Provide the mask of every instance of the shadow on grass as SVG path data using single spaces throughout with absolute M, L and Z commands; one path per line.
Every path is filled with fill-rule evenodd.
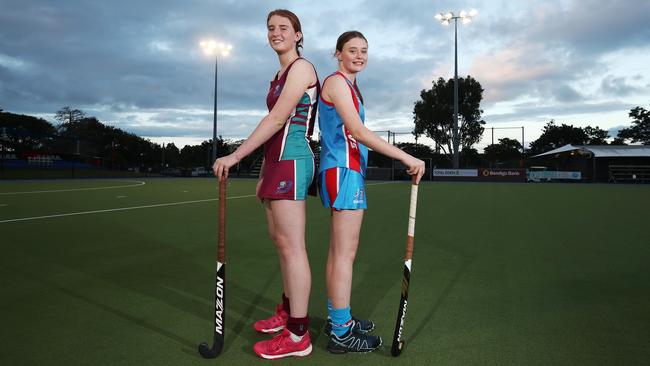
M 253 331 L 246 332 L 245 328 L 248 324 L 252 324 L 252 315 L 256 309 L 258 309 L 263 302 L 262 308 L 274 308 L 275 303 L 270 299 L 264 297 L 263 293 L 276 279 L 279 273 L 279 266 L 275 271 L 270 274 L 264 284 L 261 286 L 260 291 L 254 292 L 247 288 L 239 285 L 226 275 L 225 287 L 226 291 L 225 304 L 225 319 L 224 323 L 225 329 L 225 342 L 222 353 L 228 351 L 232 345 L 234 337 L 240 336 L 247 340 L 247 345 L 243 349 L 252 354 L 252 345 L 258 340 Z M 213 329 L 214 323 L 214 303 L 210 301 L 210 327 L 206 329 Z M 185 298 L 185 301 L 196 301 L 191 294 L 184 294 L 180 291 L 174 291 L 178 294 Z M 184 353 L 197 356 L 196 346 L 189 349 L 183 349 Z M 205 303 L 201 302 L 206 311 L 200 312 L 204 315 L 208 313 Z M 212 345 L 212 336 L 206 343 Z
M 256 334 L 251 330 L 248 335 L 243 331 L 246 324 L 250 322 L 251 316 L 263 301 L 272 305 L 273 302 L 263 296 L 263 289 L 268 288 L 278 275 L 279 267 L 268 278 L 259 292 L 255 293 L 234 283 L 227 283 L 228 292 L 226 296 L 226 315 L 234 325 L 229 328 L 226 321 L 225 344 L 222 353 L 227 352 L 233 343 L 232 339 L 238 335 L 248 340 L 248 344 L 242 348 L 246 353 L 252 354 L 253 344 L 259 340 Z M 131 314 L 123 310 L 93 299 L 83 294 L 49 280 L 26 273 L 17 268 L 13 268 L 13 271 L 30 280 L 40 283 L 46 287 L 54 289 L 66 295 L 79 300 L 125 320 L 135 325 L 165 337 L 181 345 L 181 351 L 189 356 L 200 358 L 197 349 L 200 340 L 190 340 Z M 192 295 L 185 295 L 179 291 L 175 291 L 177 295 L 196 302 Z M 242 309 L 244 304 L 247 304 L 245 309 L 241 312 L 234 311 L 234 309 Z M 212 345 L 212 337 L 206 341 Z M 209 329 L 212 329 L 212 317 L 210 325 Z M 252 298 L 252 302 L 247 300 Z M 239 313 L 239 316 L 233 315 Z
M 438 310 L 451 293 L 454 288 L 468 268 L 474 259 L 475 257 L 457 249 L 452 251 L 459 255 L 462 261 L 460 266 L 451 279 L 446 285 L 438 297 L 436 302 L 430 307 L 428 312 L 423 317 L 417 328 L 412 332 L 408 339 L 404 339 L 404 344 L 408 349 L 408 340 L 417 338 L 423 330 L 430 322 Z M 407 330 L 408 327 L 404 326 Z
M 54 289 L 69 296 L 82 301 L 130 322 L 138 326 L 161 335 L 186 347 L 196 348 L 195 344 L 191 341 L 171 332 L 121 310 L 92 299 L 82 294 L 56 283 L 32 275 L 24 272 L 18 268 L 14 268 L 13 271 L 20 274 L 24 277 Z
M 246 303 L 246 299 L 252 299 L 244 310 L 240 314 L 239 320 L 235 324 L 232 329 L 233 333 L 238 336 L 246 334 L 243 330 L 247 323 L 252 324 L 251 320 L 251 316 L 263 301 L 273 304 L 272 300 L 268 299 L 263 296 L 264 291 L 270 286 L 277 277 L 280 272 L 279 266 L 277 266 L 275 270 L 268 276 L 267 280 L 261 288 L 255 293 L 243 287 L 235 285 L 234 288 L 235 293 L 245 293 L 245 297 L 240 295 L 238 298 L 242 303 Z M 252 331 L 248 336 L 244 337 L 248 342 L 248 352 L 252 352 L 252 345 L 257 341 Z M 232 343 L 227 341 L 226 345 L 226 349 L 228 349 Z

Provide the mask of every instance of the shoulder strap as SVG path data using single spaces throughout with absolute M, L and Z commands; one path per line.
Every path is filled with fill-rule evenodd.
M 283 82 L 284 81 L 285 81 L 292 67 L 295 63 L 297 61 L 304 58 L 300 57 L 298 57 L 288 65 L 286 69 L 282 75 L 279 80 Z M 276 76 L 276 81 L 277 79 L 277 74 Z
M 341 72 L 337 71 L 336 72 L 335 74 L 337 74 L 344 78 L 350 90 L 354 105 L 358 113 L 359 111 L 359 102 L 360 100 L 363 104 L 363 101 L 360 96 L 360 93 L 358 93 L 358 89 L 356 87 L 356 81 L 355 79 L 355 84 L 352 84 Z
M 333 73 L 327 76 L 324 80 L 322 84 L 322 88 L 324 88 L 327 81 L 332 77 L 337 75 L 336 71 L 335 73 Z

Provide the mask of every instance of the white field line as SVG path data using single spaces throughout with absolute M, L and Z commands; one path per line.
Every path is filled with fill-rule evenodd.
M 147 184 L 143 181 L 122 181 L 125 182 L 131 182 L 136 184 L 123 185 L 102 187 L 84 188 L 67 189 L 57 190 L 28 191 L 14 192 L 4 192 L 0 193 L 0 195 L 11 195 L 28 194 L 45 193 L 66 192 L 79 191 L 94 190 L 111 189 L 132 187 L 136 187 L 141 186 Z
M 383 181 L 385 182 L 369 183 L 365 185 L 368 186 L 381 185 L 390 184 L 395 184 L 401 182 L 399 181 Z
M 190 204 L 197 203 L 214 201 L 218 201 L 218 198 L 211 198 L 213 199 L 208 199 L 176 202 L 159 204 L 139 206 L 109 209 L 88 211 L 78 212 L 59 214 L 40 216 L 1 220 L 0 223 L 4 223 L 37 220 L 43 219 L 63 217 L 93 214 L 101 213 L 122 211 L 169 206 Z M 255 195 L 245 195 L 243 196 L 228 197 L 227 199 L 238 199 L 242 198 L 255 197 Z
M 218 201 L 218 197 L 209 199 L 186 201 L 168 203 L 138 206 L 119 208 L 78 212 L 59 214 L 39 216 L 20 218 L 0 220 L 0 224 L 4 223 L 35 220 L 82 215 L 112 212 L 140 209 L 160 207 L 179 205 L 198 203 L 214 201 Z M 256 195 L 246 195 L 242 196 L 227 197 L 228 200 L 233 199 L 256 197 Z M 380 182 L 378 183 L 373 183 L 367 184 L 367 186 L 376 185 L 391 184 L 396 182 Z

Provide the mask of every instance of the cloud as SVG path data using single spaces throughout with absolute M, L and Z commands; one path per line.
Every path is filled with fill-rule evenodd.
M 4 51 L 20 54 L 24 60 L 36 66 L 33 73 L 26 75 L 8 89 L 45 90 L 52 100 L 50 106 L 74 103 L 81 104 L 108 103 L 128 103 L 142 108 L 178 106 L 197 103 L 204 94 L 210 95 L 213 83 L 201 83 L 202 78 L 212 79 L 210 61 L 203 58 L 198 47 L 198 39 L 205 33 L 218 33 L 230 38 L 232 31 L 222 26 L 215 27 L 208 24 L 224 24 L 228 16 L 244 8 L 236 2 L 222 8 L 194 3 L 192 11 L 183 8 L 179 2 L 161 2 L 152 7 L 141 2 L 134 3 L 121 1 L 116 3 L 66 2 L 53 7 L 44 3 L 30 2 L 31 6 L 23 4 L 13 4 L 26 12 L 15 11 L 2 16 L 3 30 L 1 40 Z M 54 93 L 48 90 L 68 90 L 83 89 L 80 100 L 75 92 Z M 236 28 L 245 28 L 249 18 L 241 16 Z M 257 6 L 245 13 L 251 17 L 257 13 L 264 18 Z M 251 66 L 254 58 L 242 61 L 244 67 Z M 18 103 L 21 108 L 35 102 L 27 100 Z M 199 29 L 205 25 L 209 28 L 221 28 L 216 32 Z M 231 75 L 223 74 L 223 81 L 229 81 Z M 224 98 L 224 102 L 237 101 L 237 98 Z M 124 9 L 130 9 L 127 15 L 121 13 Z M 233 40 L 240 37 L 233 34 Z M 253 71 L 259 68 L 249 67 Z
M 567 48 L 572 50 L 572 55 L 579 57 L 588 57 L 622 49 L 642 46 L 646 45 L 650 37 L 650 26 L 647 20 L 647 14 L 650 14 L 650 2 L 642 0 L 613 1 L 585 0 L 583 1 L 572 1 L 565 7 L 555 7 L 540 17 L 530 34 L 531 38 L 541 40 L 557 40 Z
M 541 80 L 555 79 L 559 73 L 558 66 L 548 60 L 531 58 L 530 55 L 538 53 L 541 49 L 531 46 L 519 45 L 488 54 L 480 55 L 474 59 L 469 74 L 474 76 L 485 88 L 485 101 L 490 102 L 506 100 L 528 95 L 534 92 L 534 81 Z
M 627 111 L 634 107 L 634 105 L 615 101 L 606 101 L 608 102 L 588 103 L 581 103 L 553 104 L 541 105 L 536 102 L 527 102 L 516 104 L 511 107 L 511 111 L 504 113 L 486 113 L 484 119 L 488 122 L 496 123 L 516 121 L 537 120 L 548 120 L 552 119 L 561 120 L 561 116 L 566 115 L 576 116 L 577 115 L 590 115 L 618 111 Z
M 634 95 L 643 92 L 643 88 L 628 82 L 626 77 L 616 77 L 612 75 L 607 75 L 602 79 L 600 88 L 603 94 L 613 96 L 623 96 Z M 633 82 L 637 82 L 643 80 L 640 78 L 633 77 L 630 78 Z
M 292 9 L 301 17 L 305 39 L 304 55 L 316 66 L 321 80 L 337 67 L 331 56 L 339 33 L 356 28 L 368 37 L 370 57 L 367 69 L 358 77 L 367 105 L 368 125 L 374 129 L 411 130 L 412 110 L 422 88 L 430 88 L 432 80 L 453 75 L 453 29 L 443 27 L 432 17 L 439 11 L 458 10 L 455 2 L 368 0 L 346 3 L 343 10 L 340 2 L 224 0 L 218 2 L 158 0 L 96 2 L 88 1 L 4 0 L 0 20 L 0 104 L 6 110 L 29 114 L 48 115 L 68 104 L 121 128 L 151 136 L 171 135 L 211 137 L 215 58 L 204 56 L 197 44 L 203 38 L 214 35 L 234 45 L 230 58 L 219 59 L 218 90 L 221 131 L 230 136 L 247 137 L 266 111 L 265 99 L 270 80 L 279 68 L 277 56 L 267 45 L 265 23 L 268 10 L 282 7 Z M 596 113 L 606 106 L 628 108 L 629 104 L 617 100 L 649 99 L 645 50 L 650 48 L 650 26 L 645 18 L 650 11 L 650 3 L 643 1 L 550 0 L 542 4 L 531 1 L 481 5 L 475 22 L 459 28 L 459 74 L 471 74 L 485 87 L 483 107 L 498 119 L 514 118 L 531 120 L 544 116 L 561 117 L 561 113 Z M 635 64 L 629 67 L 631 54 L 635 54 Z M 510 110 L 498 109 L 507 104 Z

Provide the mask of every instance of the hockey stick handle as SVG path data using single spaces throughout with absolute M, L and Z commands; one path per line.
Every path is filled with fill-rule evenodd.
M 405 260 L 411 260 L 413 254 L 414 238 L 415 226 L 417 203 L 418 189 L 418 185 L 417 180 L 415 174 L 412 178 L 411 195 L 410 200 L 408 225 L 407 240 Z
M 225 263 L 225 246 L 226 224 L 226 198 L 227 182 L 227 178 L 223 177 L 220 181 L 219 188 L 219 219 L 218 230 L 219 228 L 218 236 L 217 261 L 221 263 Z

